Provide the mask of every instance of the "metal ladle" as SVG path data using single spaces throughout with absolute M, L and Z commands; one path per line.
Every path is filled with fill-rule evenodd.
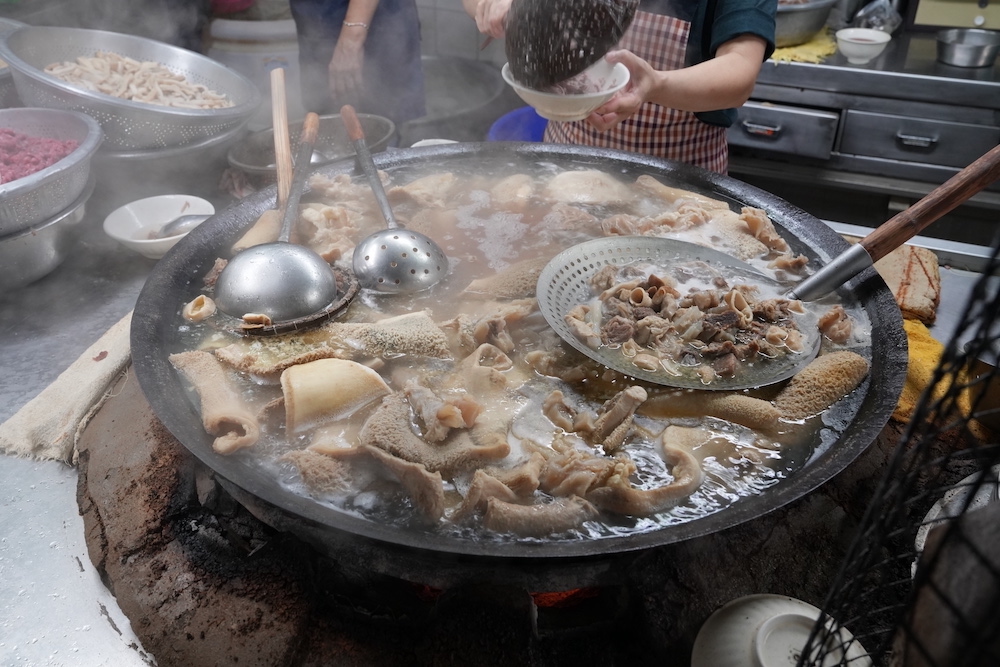
M 392 293 L 409 293 L 427 289 L 438 283 L 447 274 L 449 265 L 447 256 L 437 243 L 425 235 L 402 227 L 395 219 L 381 181 L 366 143 L 364 130 L 352 106 L 346 105 L 341 110 L 341 117 L 358 157 L 358 162 L 367 178 L 388 228 L 370 235 L 357 244 L 352 259 L 353 271 L 361 286 L 368 289 Z
M 309 169 L 309 159 L 316 140 L 319 118 L 315 113 L 309 113 L 305 119 L 291 187 L 284 206 L 281 230 L 276 242 L 253 246 L 239 252 L 231 258 L 218 277 L 215 287 L 214 296 L 218 308 L 226 314 L 240 318 L 248 314 L 264 314 L 276 324 L 308 317 L 329 307 L 338 297 L 335 275 L 329 263 L 311 249 L 289 242 L 292 227 L 298 216 L 298 204 Z

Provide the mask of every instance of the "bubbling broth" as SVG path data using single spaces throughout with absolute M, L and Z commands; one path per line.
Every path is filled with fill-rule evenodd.
M 273 336 L 245 336 L 233 331 L 231 319 L 211 308 L 212 273 L 179 315 L 180 344 L 169 359 L 187 382 L 216 450 L 264 473 L 282 487 L 338 511 L 403 528 L 482 540 L 590 539 L 631 534 L 697 520 L 771 488 L 800 469 L 814 452 L 825 409 L 858 387 L 867 374 L 870 327 L 861 307 L 827 298 L 819 325 L 824 334 L 821 355 L 792 381 L 754 391 L 732 392 L 678 390 L 642 382 L 601 366 L 559 340 L 538 311 L 534 287 L 543 265 L 563 249 L 591 238 L 612 235 L 661 235 L 714 246 L 791 285 L 808 272 L 804 258 L 794 252 L 763 211 L 675 187 L 652 175 L 609 174 L 588 166 L 559 167 L 544 163 L 497 173 L 442 171 L 420 175 L 401 170 L 384 175 L 395 214 L 404 225 L 434 238 L 450 258 L 450 274 L 432 290 L 406 295 L 362 291 L 340 316 L 311 329 Z M 384 225 L 368 186 L 344 174 L 314 175 L 300 211 L 299 239 L 339 267 L 349 268 L 353 244 Z M 707 318 L 726 304 L 705 303 Z

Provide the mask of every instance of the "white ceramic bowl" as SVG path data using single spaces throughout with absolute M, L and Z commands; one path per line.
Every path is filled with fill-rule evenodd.
M 567 93 L 544 92 L 527 88 L 513 80 L 508 63 L 502 67 L 502 77 L 525 102 L 534 108 L 541 117 L 555 121 L 567 121 L 582 120 L 608 100 L 628 83 L 630 75 L 629 70 L 621 63 L 613 65 L 603 58 L 580 75 L 599 88 L 599 92 L 573 94 Z
M 168 222 L 181 215 L 194 214 L 204 214 L 211 215 L 215 213 L 214 207 L 209 201 L 195 196 L 179 194 L 155 196 L 137 200 L 116 209 L 105 218 L 103 228 L 106 234 L 127 247 L 150 259 L 159 259 L 187 233 L 163 239 L 150 238 L 151 234 Z
M 731 601 L 716 611 L 708 618 L 699 631 L 692 650 L 691 667 L 795 667 L 797 655 L 805 645 L 812 629 L 820 615 L 819 609 L 803 601 L 785 596 L 765 594 L 747 596 Z M 837 634 L 831 631 L 829 650 L 822 664 L 848 664 L 854 667 L 872 667 L 872 661 L 865 649 L 846 628 L 840 627 Z
M 865 28 L 847 28 L 839 30 L 835 33 L 838 49 L 847 59 L 850 64 L 866 64 L 882 53 L 891 38 L 890 34 L 880 30 Z

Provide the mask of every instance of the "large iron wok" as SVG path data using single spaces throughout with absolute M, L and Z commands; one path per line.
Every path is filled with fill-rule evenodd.
M 742 499 L 722 511 L 686 523 L 632 535 L 591 540 L 539 540 L 529 543 L 455 537 L 400 529 L 343 512 L 283 489 L 270 477 L 242 463 L 240 457 L 216 455 L 184 382 L 166 359 L 178 346 L 181 305 L 198 293 L 202 277 L 216 260 L 275 200 L 274 186 L 247 198 L 201 225 L 157 263 L 139 296 L 132 321 L 131 342 L 134 368 L 143 392 L 159 419 L 183 445 L 214 472 L 229 492 L 269 524 L 291 532 L 342 562 L 361 563 L 371 570 L 432 585 L 445 585 L 470 580 L 499 583 L 521 582 L 540 591 L 613 581 L 627 560 L 653 548 L 689 540 L 741 524 L 797 500 L 839 473 L 873 442 L 887 422 L 901 390 L 907 363 L 907 346 L 899 309 L 884 282 L 871 268 L 841 287 L 842 297 L 857 300 L 870 318 L 872 329 L 869 375 L 857 391 L 836 403 L 825 414 L 810 458 L 801 469 L 760 495 Z M 374 157 L 379 169 L 426 174 L 431 169 L 481 169 L 493 173 L 539 164 L 596 168 L 631 179 L 646 173 L 672 185 L 766 210 L 795 251 L 809 256 L 813 265 L 823 265 L 848 247 L 847 242 L 816 218 L 773 195 L 736 180 L 685 165 L 618 151 L 546 144 L 495 143 L 462 143 L 385 152 Z M 342 161 L 316 170 L 327 175 L 356 171 L 352 161 Z

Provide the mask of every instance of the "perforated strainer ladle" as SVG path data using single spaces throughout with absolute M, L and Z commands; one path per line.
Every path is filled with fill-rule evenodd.
M 789 352 L 780 356 L 742 363 L 734 376 L 721 375 L 707 383 L 698 372 L 698 365 L 673 364 L 667 359 L 660 368 L 637 365 L 634 358 L 624 353 L 623 346 L 601 344 L 593 346 L 567 321 L 567 315 L 581 304 L 593 305 L 588 321 L 597 329 L 603 325 L 603 311 L 591 283 L 593 276 L 609 267 L 643 269 L 661 277 L 672 276 L 681 294 L 714 286 L 716 278 L 723 277 L 729 285 L 748 284 L 757 286 L 760 298 L 780 298 L 788 287 L 763 274 L 756 268 L 720 251 L 677 239 L 649 236 L 611 236 L 583 242 L 565 249 L 550 260 L 539 275 L 536 291 L 539 309 L 550 326 L 565 342 L 604 366 L 641 380 L 665 386 L 694 389 L 739 390 L 771 384 L 791 377 L 818 353 L 821 341 L 815 314 L 808 309 L 794 315 L 796 327 L 804 334 L 804 348 L 799 352 Z
M 346 105 L 341 110 L 341 117 L 356 152 L 358 161 L 367 178 L 388 228 L 370 235 L 357 244 L 352 259 L 353 271 L 361 287 L 382 292 L 397 293 L 412 293 L 432 287 L 446 276 L 449 266 L 448 257 L 437 243 L 425 235 L 405 228 L 396 221 L 366 142 L 364 130 L 352 106 Z
M 720 376 L 707 382 L 691 367 L 670 365 L 652 369 L 640 368 L 616 346 L 602 344 L 590 346 L 567 321 L 566 316 L 579 305 L 593 302 L 595 297 L 590 278 L 607 266 L 653 265 L 660 276 L 679 268 L 686 277 L 689 273 L 703 285 L 715 276 L 721 276 L 730 284 L 742 283 L 758 287 L 763 298 L 777 297 L 808 302 L 823 298 L 897 248 L 961 203 L 1000 178 L 1000 146 L 996 146 L 909 208 L 894 216 L 791 290 L 751 266 L 725 253 L 681 240 L 661 237 L 632 237 L 618 236 L 594 239 L 566 249 L 551 260 L 540 273 L 536 290 L 539 307 L 546 320 L 564 341 L 603 365 L 636 378 L 660 385 L 695 389 L 738 390 L 755 388 L 779 382 L 795 375 L 818 354 L 822 340 L 817 324 L 817 314 L 810 308 L 795 319 L 805 343 L 801 351 L 744 364 L 734 376 Z M 599 313 L 591 323 L 599 328 L 604 323 Z

